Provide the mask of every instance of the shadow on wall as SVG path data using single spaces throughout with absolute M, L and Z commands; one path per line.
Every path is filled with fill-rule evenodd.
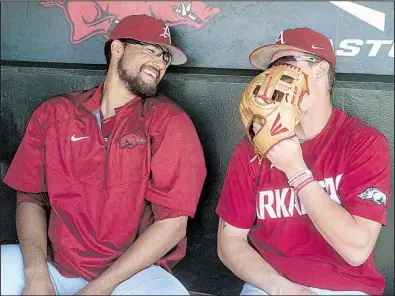
M 0 154 L 1 158 L 0 165 L 0 175 L 1 179 L 0 184 L 1 199 L 0 208 L 0 218 L 1 216 L 0 231 L 1 235 L 0 239 L 0 243 L 17 243 L 16 239 L 17 235 L 16 230 L 15 219 L 4 219 L 3 217 L 15 217 L 16 211 L 15 202 L 16 204 L 16 198 L 15 191 L 2 182 L 3 179 L 8 169 L 10 161 L 16 152 L 17 148 L 9 149 L 11 141 L 15 143 L 12 147 L 17 147 L 21 139 L 18 133 L 18 131 L 13 114 L 11 112 L 10 108 L 2 103 L 0 117 Z
M 18 131 L 17 125 L 15 121 L 15 117 L 11 110 L 7 105 L 2 102 L 1 106 L 0 121 L 0 154 L 2 167 L 1 168 L 1 174 L 2 180 L 6 171 L 2 169 L 4 169 L 3 163 L 8 163 L 13 157 L 16 152 L 18 146 L 21 141 L 21 137 Z

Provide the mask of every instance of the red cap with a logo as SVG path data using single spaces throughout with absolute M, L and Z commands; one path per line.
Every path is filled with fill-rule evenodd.
M 178 48 L 172 45 L 171 42 L 170 30 L 163 20 L 157 19 L 147 15 L 132 15 L 124 18 L 115 26 L 109 37 L 111 40 L 125 38 L 129 38 L 144 42 L 162 45 L 167 48 L 172 56 L 172 65 L 177 65 L 184 64 L 187 60 L 186 55 Z
M 250 56 L 250 63 L 254 66 L 259 69 L 265 70 L 270 62 L 273 55 L 277 52 L 283 50 L 294 50 L 301 51 L 319 56 L 333 65 L 336 66 L 336 57 L 333 48 L 329 39 L 320 33 L 308 28 L 295 28 L 293 29 L 288 29 L 281 32 L 274 44 L 263 46 L 253 51 Z

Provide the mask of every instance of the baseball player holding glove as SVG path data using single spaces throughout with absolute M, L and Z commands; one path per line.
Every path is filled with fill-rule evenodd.
M 381 228 L 385 224 L 390 190 L 390 154 L 387 140 L 381 132 L 358 119 L 332 106 L 331 99 L 336 61 L 335 55 L 329 39 L 316 31 L 306 28 L 297 28 L 282 31 L 274 44 L 261 47 L 251 53 L 250 62 L 257 68 L 265 70 L 251 81 L 243 93 L 239 107 L 247 138 L 239 143 L 231 157 L 218 206 L 216 211 L 220 218 L 218 233 L 218 253 L 221 260 L 235 275 L 246 282 L 241 291 L 241 295 L 351 295 L 382 294 L 385 287 L 385 279 L 375 267 L 372 252 Z

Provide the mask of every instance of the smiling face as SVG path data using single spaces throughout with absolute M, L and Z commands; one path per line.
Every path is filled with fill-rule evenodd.
M 166 71 L 166 64 L 163 60 L 162 56 L 157 57 L 149 55 L 143 52 L 143 46 L 138 44 L 126 44 L 124 52 L 121 58 L 118 60 L 117 71 L 119 78 L 126 88 L 132 93 L 143 98 L 155 96 L 157 92 L 157 85 L 163 77 Z

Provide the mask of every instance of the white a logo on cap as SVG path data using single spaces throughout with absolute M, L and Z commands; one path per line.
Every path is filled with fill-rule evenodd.
M 163 36 L 164 38 L 168 38 L 170 39 L 170 43 L 171 43 L 171 39 L 169 27 L 167 24 L 165 28 L 163 28 L 164 30 L 162 34 L 159 36 Z
M 275 41 L 276 44 L 278 42 L 279 40 L 281 44 L 284 44 L 283 33 L 283 31 L 281 31 L 280 34 Z

